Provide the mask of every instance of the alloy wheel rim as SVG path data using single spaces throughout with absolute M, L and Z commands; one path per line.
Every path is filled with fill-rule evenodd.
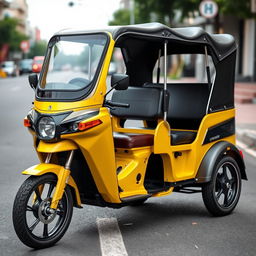
M 65 191 L 62 198 L 59 202 L 57 209 L 54 214 L 49 212 L 49 208 L 51 200 L 51 196 L 55 187 L 56 183 L 52 182 L 45 182 L 47 183 L 37 185 L 37 186 L 31 193 L 29 198 L 28 198 L 25 215 L 26 215 L 26 225 L 29 232 L 34 238 L 41 240 L 48 240 L 54 238 L 62 229 L 67 217 L 68 205 L 68 198 Z M 45 191 L 39 192 L 39 186 L 44 186 L 43 191 L 48 183 L 48 187 L 47 192 Z M 28 203 L 33 196 L 33 203 Z M 46 194 L 45 199 L 43 194 Z
M 227 209 L 233 206 L 233 205 L 236 201 L 236 200 L 240 186 L 240 183 L 238 175 L 238 171 L 236 167 L 233 163 L 229 162 L 225 162 L 218 169 L 215 181 L 214 192 L 214 196 L 217 203 L 221 208 Z

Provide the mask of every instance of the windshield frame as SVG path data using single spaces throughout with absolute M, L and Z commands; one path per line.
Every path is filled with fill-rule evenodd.
M 89 96 L 94 89 L 97 81 L 99 77 L 102 66 L 105 59 L 108 48 L 109 48 L 110 38 L 109 34 L 105 32 L 92 32 L 88 33 L 84 33 L 64 34 L 59 34 L 55 35 L 49 40 L 44 62 L 43 63 L 42 70 L 40 74 L 39 79 L 38 85 L 36 91 L 36 100 L 41 101 L 63 102 L 67 102 L 78 101 L 84 99 Z M 58 37 L 59 38 L 77 36 L 90 36 L 90 35 L 94 36 L 95 35 L 102 35 L 106 37 L 106 42 L 101 56 L 94 76 L 90 83 L 86 86 L 82 88 L 74 90 L 74 89 L 65 90 L 63 89 L 46 89 L 41 87 L 42 79 L 47 75 L 49 63 L 51 55 L 52 47 Z

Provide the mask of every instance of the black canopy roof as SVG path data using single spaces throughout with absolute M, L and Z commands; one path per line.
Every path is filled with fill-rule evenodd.
M 137 37 L 147 37 L 148 40 L 153 40 L 158 41 L 162 39 L 172 40 L 195 45 L 198 44 L 202 45 L 203 44 L 209 45 L 214 54 L 216 58 L 220 61 L 229 55 L 237 49 L 234 37 L 228 34 L 210 34 L 205 31 L 199 27 L 193 27 L 171 28 L 167 26 L 160 23 L 155 22 L 153 23 L 149 23 L 132 25 L 118 26 L 109 26 L 105 28 L 101 29 L 93 30 L 66 30 L 60 31 L 57 35 L 81 33 L 87 33 L 102 32 L 106 31 L 111 33 L 114 40 L 118 42 L 120 40 L 124 37 L 133 35 Z M 209 53 L 212 54 L 212 52 Z
M 209 44 L 214 51 L 215 54 L 218 59 L 221 60 L 226 57 L 231 53 L 236 50 L 236 44 L 234 39 L 232 35 L 226 34 L 210 34 L 206 32 L 200 27 L 190 27 L 174 28 L 170 28 L 167 26 L 160 23 L 145 23 L 147 24 L 129 25 L 125 26 L 109 27 L 109 32 L 111 32 L 113 39 L 118 40 L 123 36 L 129 34 L 137 34 L 137 35 L 168 39 L 171 40 L 187 42 L 198 44 Z

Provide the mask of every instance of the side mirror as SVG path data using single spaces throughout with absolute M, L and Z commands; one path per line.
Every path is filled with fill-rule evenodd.
M 35 90 L 38 84 L 38 78 L 37 74 L 33 73 L 34 74 L 30 74 L 28 78 L 30 86 L 31 86 L 31 88 Z
M 129 84 L 129 76 L 125 74 L 113 74 L 111 77 L 111 87 L 116 89 L 117 90 L 126 90 L 128 88 Z

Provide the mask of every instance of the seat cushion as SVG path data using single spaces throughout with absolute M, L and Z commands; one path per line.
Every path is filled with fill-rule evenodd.
M 117 148 L 131 148 L 148 146 L 152 146 L 154 142 L 154 135 L 148 134 L 142 134 L 124 133 L 115 133 L 113 134 L 114 140 L 114 146 Z
M 197 133 L 196 132 L 188 131 L 178 131 L 172 130 L 171 133 L 171 145 L 175 145 L 188 144 L 192 143 L 196 137 Z

